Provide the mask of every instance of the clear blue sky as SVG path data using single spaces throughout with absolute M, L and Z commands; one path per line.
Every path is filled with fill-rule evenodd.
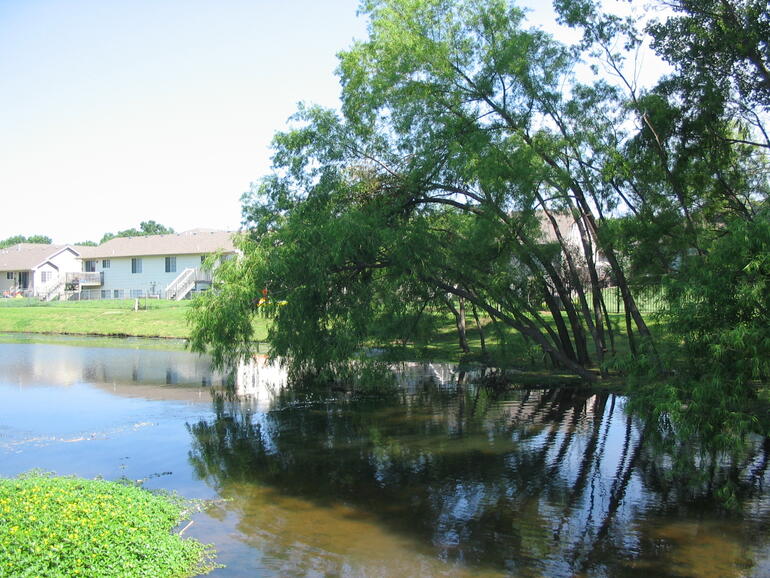
M 240 195 L 269 170 L 269 142 L 301 101 L 337 107 L 339 90 L 335 54 L 365 36 L 366 21 L 356 15 L 358 0 L 0 0 L 0 240 L 16 234 L 45 234 L 58 243 L 99 240 L 104 233 L 138 226 L 140 221 L 152 219 L 179 231 L 199 227 L 236 230 L 240 223 Z M 536 9 L 534 22 L 547 23 L 549 10 L 536 0 L 521 2 Z

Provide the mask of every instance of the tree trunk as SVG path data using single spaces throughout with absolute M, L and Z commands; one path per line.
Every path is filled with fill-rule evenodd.
M 473 314 L 479 334 L 480 338 L 480 344 L 481 350 L 484 355 L 487 353 L 485 341 L 485 337 L 484 330 L 480 322 L 479 316 L 475 305 L 471 304 Z
M 597 376 L 586 368 L 569 357 L 551 342 L 535 327 L 524 323 L 508 315 L 465 290 L 446 283 L 435 277 L 426 277 L 424 280 L 447 292 L 464 298 L 485 311 L 491 316 L 496 318 L 520 332 L 526 337 L 536 343 L 553 359 L 561 366 L 573 372 L 585 380 L 592 383 L 597 381 Z
M 467 354 L 471 352 L 467 340 L 466 331 L 465 300 L 461 297 L 458 298 L 459 304 L 459 308 L 455 307 L 450 297 L 446 297 L 446 303 L 455 318 L 455 322 L 458 334 L 459 345 L 463 352 Z

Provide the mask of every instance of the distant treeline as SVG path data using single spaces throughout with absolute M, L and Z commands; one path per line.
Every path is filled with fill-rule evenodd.
M 117 237 L 126 237 L 171 234 L 175 232 L 173 228 L 162 225 L 153 220 L 141 222 L 139 228 L 132 228 L 119 231 L 116 233 L 106 232 L 98 243 L 88 240 L 74 243 L 74 245 L 85 246 L 96 246 Z M 32 235 L 28 237 L 21 235 L 16 235 L 0 241 L 0 249 L 21 243 L 52 244 L 52 238 L 42 235 Z

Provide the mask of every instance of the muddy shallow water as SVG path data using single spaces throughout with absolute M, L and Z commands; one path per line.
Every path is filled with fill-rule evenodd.
M 385 397 L 325 396 L 282 389 L 281 372 L 262 361 L 240 380 L 245 396 L 229 399 L 212 396 L 224 379 L 209 372 L 207 360 L 180 350 L 144 349 L 141 342 L 89 342 L 48 339 L 46 343 L 0 343 L 0 475 L 13 475 L 35 468 L 82 476 L 144 480 L 145 487 L 171 489 L 189 497 L 214 499 L 216 505 L 198 516 L 185 534 L 216 545 L 222 567 L 213 576 L 761 576 L 770 574 L 770 503 L 766 490 L 766 449 L 761 440 L 743 465 L 742 480 L 755 490 L 744 494 L 741 510 L 727 514 L 709 496 L 707 481 L 685 486 L 670 479 L 671 457 L 650 442 L 649 426 L 627 415 L 623 396 L 561 388 L 525 389 L 495 393 L 474 384 L 478 375 L 442 365 L 415 364 L 402 367 L 399 392 Z

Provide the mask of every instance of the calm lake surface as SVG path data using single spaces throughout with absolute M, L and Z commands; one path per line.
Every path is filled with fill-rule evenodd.
M 214 576 L 770 576 L 770 495 L 765 489 L 769 446 L 762 439 L 740 465 L 737 477 L 745 489 L 740 510 L 727 514 L 708 497 L 708 481 L 690 486 L 672 480 L 673 457 L 651 442 L 650 426 L 626 415 L 624 397 L 564 388 L 525 389 L 495 393 L 476 385 L 480 374 L 434 364 L 405 365 L 399 375 L 399 392 L 387 397 L 322 396 L 282 390 L 282 373 L 262 361 L 239 374 L 242 396 L 228 400 L 213 396 L 223 379 L 208 370 L 208 360 L 181 350 L 147 349 L 147 342 L 50 338 L 43 344 L 16 338 L 0 339 L 0 475 L 11 476 L 35 468 L 82 476 L 144 480 L 145 487 L 177 490 L 183 496 L 217 500 L 185 533 L 216 546 L 222 567 Z

